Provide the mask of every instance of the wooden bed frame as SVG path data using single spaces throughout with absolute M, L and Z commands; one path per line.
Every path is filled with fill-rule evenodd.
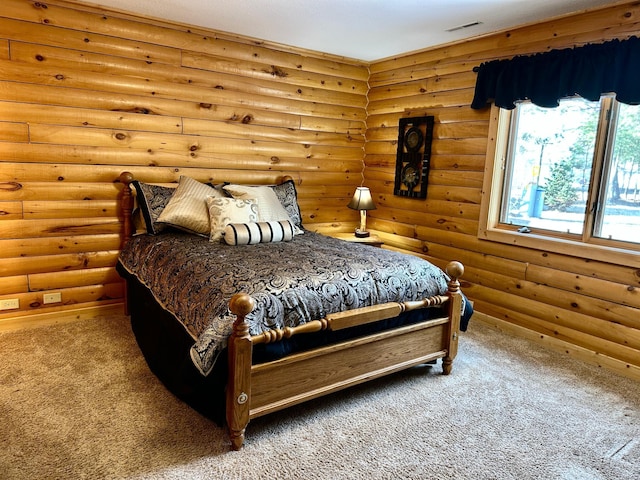
M 245 317 L 254 308 L 254 301 L 248 294 L 236 293 L 229 303 L 230 311 L 236 315 L 232 334 L 228 342 L 228 380 L 226 390 L 226 417 L 232 449 L 239 450 L 244 443 L 246 427 L 251 419 L 376 378 L 421 364 L 442 359 L 443 374 L 450 374 L 457 353 L 462 303 L 459 280 L 464 271 L 463 264 L 454 261 L 448 264 L 446 270 L 450 278 L 446 295 L 434 296 L 423 300 L 399 303 L 393 302 L 336 313 L 297 327 L 271 330 L 251 337 Z M 275 342 L 297 335 L 325 330 L 338 330 L 394 317 L 405 311 L 441 306 L 448 303 L 448 316 L 389 330 L 291 355 L 281 359 L 256 365 L 252 364 L 253 345 Z M 123 184 L 122 205 L 125 245 L 132 233 L 133 194 L 129 184 L 134 180 L 132 173 L 124 172 L 119 177 Z

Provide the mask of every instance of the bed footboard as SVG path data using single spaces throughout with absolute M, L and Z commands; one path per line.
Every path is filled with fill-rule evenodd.
M 227 387 L 226 417 L 232 448 L 237 451 L 244 443 L 245 429 L 251 419 L 379 377 L 440 358 L 444 374 L 450 374 L 457 353 L 462 301 L 459 280 L 465 270 L 460 262 L 450 262 L 446 268 L 450 279 L 447 294 L 412 302 L 390 303 L 333 314 L 297 327 L 270 331 L 253 337 L 249 335 L 249 327 L 244 318 L 253 309 L 254 301 L 247 294 L 235 294 L 230 303 L 230 309 L 237 317 L 228 343 L 229 363 L 229 377 Z M 447 303 L 448 316 L 429 320 L 419 323 L 292 355 L 282 359 L 252 366 L 252 349 L 254 344 L 273 342 L 299 334 L 329 329 L 336 330 L 396 316 L 405 311 L 437 306 Z

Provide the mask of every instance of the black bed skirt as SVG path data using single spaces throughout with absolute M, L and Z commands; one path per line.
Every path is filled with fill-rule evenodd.
M 205 377 L 197 369 L 190 358 L 190 349 L 195 341 L 177 320 L 157 303 L 147 288 L 134 279 L 128 279 L 127 283 L 128 305 L 133 333 L 150 369 L 172 393 L 202 414 L 222 426 L 225 418 L 225 387 L 228 373 L 227 368 L 228 363 L 226 351 L 220 355 L 211 373 Z

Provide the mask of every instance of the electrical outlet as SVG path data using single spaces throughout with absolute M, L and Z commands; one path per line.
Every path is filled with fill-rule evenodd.
M 0 300 L 0 310 L 7 310 L 16 309 L 20 308 L 19 301 L 20 300 L 16 298 L 14 299 L 6 299 Z
M 59 303 L 63 300 L 61 300 L 61 295 L 60 291 L 55 293 L 47 293 L 43 294 L 43 304 Z

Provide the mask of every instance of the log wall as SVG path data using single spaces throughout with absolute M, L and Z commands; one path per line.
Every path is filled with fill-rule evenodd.
M 180 26 L 59 1 L 2 0 L 0 18 L 0 300 L 19 299 L 19 309 L 0 310 L 0 329 L 104 312 L 107 307 L 122 309 L 123 287 L 114 267 L 121 240 L 121 222 L 118 214 L 119 174 L 126 169 L 150 182 L 174 183 L 183 173 L 204 181 L 256 183 L 272 182 L 284 174 L 296 179 L 305 226 L 315 230 L 336 231 L 353 228 L 359 219 L 357 213 L 345 208 L 356 186 L 362 182 L 368 69 L 364 63 L 323 54 L 290 48 L 246 38 Z M 44 304 L 44 294 L 61 292 L 61 302 Z
M 423 256 L 441 266 L 453 258 L 465 263 L 464 290 L 474 300 L 479 319 L 640 379 L 640 274 L 636 268 L 477 240 L 490 112 L 470 110 L 475 78 L 472 68 L 487 60 L 637 35 L 640 8 L 632 2 L 366 64 L 353 60 L 94 8 L 58 0 L 47 2 L 4 0 L 0 12 L 0 300 L 19 298 L 20 309 L 0 311 L 0 329 L 89 316 L 121 308 L 123 287 L 113 268 L 121 240 L 121 220 L 118 216 L 119 172 L 129 170 L 151 182 L 169 183 L 186 174 L 202 180 L 254 183 L 273 181 L 285 174 L 296 178 L 305 226 L 325 232 L 349 231 L 357 224 L 357 214 L 344 206 L 363 177 L 373 193 L 379 209 L 369 213 L 369 223 L 383 238 L 386 246 Z M 432 167 L 426 201 L 393 196 L 397 124 L 401 117 L 435 115 Z M 62 293 L 62 303 L 43 304 L 44 293 Z
M 441 265 L 454 258 L 463 262 L 466 268 L 463 289 L 474 301 L 478 317 L 496 326 L 542 342 L 588 361 L 640 378 L 640 270 L 633 267 L 541 251 L 478 240 L 478 226 L 489 131 L 490 109 L 475 111 L 470 108 L 476 76 L 471 69 L 484 61 L 621 38 L 639 33 L 640 9 L 637 2 L 578 14 L 442 47 L 373 62 L 371 66 L 365 170 L 366 181 L 374 193 L 379 208 L 370 214 L 370 225 L 380 231 L 387 245 L 422 255 Z M 399 117 L 435 115 L 431 168 L 427 200 L 414 200 L 392 196 Z

